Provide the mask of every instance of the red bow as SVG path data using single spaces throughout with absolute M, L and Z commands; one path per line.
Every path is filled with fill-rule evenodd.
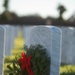
M 28 73 L 28 75 L 34 75 L 32 70 L 31 67 L 30 60 L 31 62 L 31 56 L 29 56 L 27 57 L 23 51 L 22 53 L 22 58 L 19 59 L 20 68 L 23 70 L 25 70 L 26 69 Z

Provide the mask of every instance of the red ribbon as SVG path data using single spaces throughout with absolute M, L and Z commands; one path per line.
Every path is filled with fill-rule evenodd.
M 25 70 L 26 69 L 28 73 L 28 75 L 34 75 L 32 69 L 31 70 L 31 65 L 30 60 L 31 62 L 31 56 L 28 56 L 28 58 L 24 52 L 22 52 L 22 58 L 19 59 L 20 68 L 23 70 Z

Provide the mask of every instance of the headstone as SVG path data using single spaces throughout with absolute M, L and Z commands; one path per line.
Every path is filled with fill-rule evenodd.
M 50 67 L 51 65 L 50 70 L 50 75 L 60 75 L 60 55 L 61 41 L 61 30 L 59 28 L 52 26 L 35 26 L 32 28 L 31 29 L 28 36 L 30 36 L 26 39 L 25 37 L 25 40 L 27 40 L 29 41 L 24 43 L 27 45 L 27 46 L 40 44 L 40 45 L 44 46 L 47 50 L 48 55 L 51 57 L 51 63 Z
M 23 29 L 23 35 L 25 44 L 26 44 L 30 43 L 27 41 L 29 41 L 31 29 L 34 27 L 32 26 L 24 26 Z M 25 41 L 25 39 L 26 39 L 26 40 Z
M 4 59 L 4 47 L 5 49 L 4 45 L 5 33 L 5 31 L 3 27 L 1 25 L 0 27 L 0 75 L 3 75 L 3 71 Z
M 72 49 L 73 45 L 73 33 L 74 31 L 72 27 L 65 27 L 61 28 L 62 30 L 62 45 L 61 58 L 61 62 L 65 64 L 72 64 L 73 62 L 73 47 Z
M 10 27 L 11 31 L 10 29 L 11 33 L 11 38 L 10 36 L 11 40 L 11 47 L 12 45 L 11 49 L 15 48 L 14 47 L 14 41 L 15 39 L 18 35 L 19 30 L 18 26 L 12 26 Z
M 18 36 L 19 28 L 19 26 L 12 26 L 13 28 L 15 38 L 16 37 Z
M 11 51 L 14 46 L 14 34 L 13 27 L 8 25 L 5 25 L 4 27 L 6 30 L 6 34 L 5 47 L 5 54 L 6 56 L 10 56 L 11 55 Z
M 74 28 L 73 31 L 72 42 L 73 40 L 72 45 L 72 52 L 73 58 L 72 56 L 73 62 L 71 63 L 75 64 L 75 27 L 72 28 Z

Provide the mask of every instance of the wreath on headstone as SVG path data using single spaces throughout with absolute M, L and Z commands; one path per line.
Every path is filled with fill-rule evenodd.
M 46 52 L 46 50 L 43 46 L 39 45 L 35 45 L 37 46 L 30 46 L 29 48 L 26 46 L 24 46 L 24 48 L 25 52 L 21 52 L 23 53 L 15 57 L 14 62 L 13 62 L 11 67 L 11 65 L 7 65 L 7 67 L 9 70 L 9 75 L 49 75 L 50 67 L 50 56 L 49 58 Z

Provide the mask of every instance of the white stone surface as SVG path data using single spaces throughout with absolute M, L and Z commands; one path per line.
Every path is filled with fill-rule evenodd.
M 14 47 L 14 41 L 18 34 L 19 30 L 19 26 L 15 26 L 11 25 L 13 26 L 9 25 L 4 25 L 4 27 L 6 30 L 6 34 L 5 47 L 5 56 L 10 56 L 11 55 L 11 51 Z
M 72 64 L 75 64 L 75 27 L 74 27 L 72 39 L 73 40 L 72 43 L 72 61 L 73 59 Z
M 15 37 L 14 30 L 13 26 L 5 25 L 4 27 L 6 30 L 6 34 L 5 47 L 5 56 L 10 56 L 11 55 L 11 51 L 14 46 L 14 39 Z
M 61 32 L 59 28 L 50 26 L 33 26 L 31 30 L 29 31 L 29 35 L 28 36 L 26 35 L 27 38 L 24 39 L 29 41 L 25 42 L 25 43 L 27 46 L 39 44 L 45 47 L 47 50 L 48 55 L 51 57 L 51 65 L 50 69 L 51 67 L 50 71 L 50 75 L 60 75 L 59 71 L 60 73 L 60 55 L 61 41 Z
M 5 27 L 6 31 L 6 35 L 5 44 L 5 56 L 10 56 L 11 54 L 11 31 L 10 26 L 6 25 Z
M 12 26 L 13 28 L 14 36 L 17 37 L 18 35 L 19 30 L 19 26 Z
M 61 28 L 62 30 L 62 47 L 61 58 L 61 62 L 67 64 L 74 64 L 74 59 L 72 58 L 74 58 L 73 54 L 74 50 L 73 47 L 75 46 L 74 41 L 75 36 L 74 33 L 75 35 L 74 28 L 70 27 L 65 27 Z
M 4 75 L 3 72 L 4 60 L 4 46 L 5 42 L 4 44 L 5 35 L 5 31 L 3 27 L 1 25 L 0 27 L 0 75 Z
M 33 27 L 34 26 L 24 26 L 23 29 L 23 35 L 25 44 L 29 44 L 30 33 Z
M 14 41 L 15 39 L 18 35 L 19 30 L 19 26 L 10 26 L 10 30 L 9 28 L 10 32 L 11 38 L 10 36 L 11 40 L 11 47 L 12 45 L 11 49 L 15 48 L 14 47 Z

